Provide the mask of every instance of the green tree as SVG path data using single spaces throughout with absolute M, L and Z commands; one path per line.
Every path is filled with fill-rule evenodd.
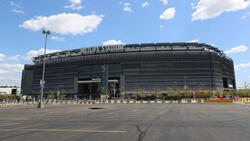
M 48 98 L 50 99 L 54 99 L 55 98 L 55 94 L 54 91 L 49 91 Z
M 191 90 L 188 90 L 187 93 L 187 98 L 191 98 L 193 93 Z
M 169 97 L 173 97 L 174 95 L 174 90 L 172 88 L 168 88 L 167 93 L 167 94 Z
M 5 95 L 1 94 L 0 95 L 0 99 L 4 99 L 5 97 Z
M 66 95 L 64 90 L 61 90 L 60 94 L 60 98 L 63 99 L 67 96 Z
M 177 90 L 177 99 L 181 99 L 182 95 L 180 90 Z
M 7 96 L 9 100 L 14 100 L 16 95 L 12 94 Z
M 205 97 L 207 98 L 211 96 L 212 96 L 212 91 L 208 90 L 204 92 Z
M 223 96 L 231 95 L 230 94 L 230 92 L 228 91 L 223 91 Z
M 231 93 L 233 97 L 237 96 L 237 92 L 235 91 L 231 92 Z
M 136 95 L 136 99 L 137 101 L 138 97 L 143 97 L 144 91 L 143 93 L 143 89 L 137 89 Z
M 163 94 L 160 92 L 158 88 L 154 88 L 153 91 L 153 95 L 155 95 L 155 97 L 160 98 L 162 98 Z

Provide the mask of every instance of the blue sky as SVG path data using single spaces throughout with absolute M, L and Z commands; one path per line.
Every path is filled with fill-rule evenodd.
M 0 0 L 0 15 L 1 19 L 0 26 L 1 35 L 0 56 L 0 85 L 7 84 L 13 84 L 20 85 L 21 71 L 24 64 L 32 64 L 30 58 L 42 53 L 44 45 L 44 35 L 40 32 L 44 29 L 49 29 L 53 33 L 49 35 L 48 46 L 49 52 L 72 49 L 105 44 L 124 43 L 171 42 L 177 42 L 196 41 L 213 45 L 226 52 L 228 56 L 234 60 L 237 86 L 241 86 L 245 80 L 250 82 L 250 53 L 249 49 L 250 45 L 250 0 L 158 0 L 34 0 Z

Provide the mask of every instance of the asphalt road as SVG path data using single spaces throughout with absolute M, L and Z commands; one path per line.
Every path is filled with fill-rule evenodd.
M 4 108 L 0 108 L 0 141 L 78 141 L 82 140 L 91 141 L 237 141 L 250 141 L 250 106 L 246 105 L 228 104 L 112 104 L 76 105 L 64 104 L 62 105 L 47 105 L 45 110 L 36 109 L 35 105 L 17 106 Z

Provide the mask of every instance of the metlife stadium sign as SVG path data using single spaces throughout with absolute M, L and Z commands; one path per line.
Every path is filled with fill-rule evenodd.
M 106 46 L 94 47 L 86 48 L 82 48 L 81 51 L 83 54 L 88 54 L 103 53 L 114 52 L 123 51 L 124 49 L 124 45 L 112 45 L 110 46 Z

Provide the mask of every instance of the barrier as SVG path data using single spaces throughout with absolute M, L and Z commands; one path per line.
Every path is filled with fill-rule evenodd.
M 137 104 L 141 103 L 141 101 L 136 101 Z
M 219 99 L 217 100 L 204 100 L 204 103 L 233 103 L 233 99 L 222 99 L 224 100 Z
M 150 101 L 150 103 L 155 103 L 155 101 Z
M 191 99 L 191 103 L 197 103 L 197 100 L 195 99 Z
M 162 101 L 157 101 L 157 103 L 162 103 Z
M 188 103 L 228 103 L 246 104 L 250 102 L 250 98 L 231 99 L 226 99 L 222 100 L 218 99 L 212 100 L 197 99 L 193 98 L 194 99 L 183 99 L 178 101 L 172 100 L 171 101 L 167 100 L 154 100 L 148 101 L 142 100 L 138 101 L 134 100 L 102 100 L 104 101 L 98 100 L 76 100 L 78 101 L 70 100 L 51 101 L 44 101 L 46 105 L 47 104 L 106 104 L 104 103 L 111 104 L 115 104 L 113 103 L 122 104 L 158 104 L 167 103 L 165 104 L 174 103 L 183 103 L 181 104 Z M 0 107 L 5 107 L 19 105 L 31 105 L 38 104 L 38 101 L 11 101 L 9 102 L 2 102 L 0 103 Z
M 181 103 L 187 103 L 187 100 L 183 99 L 182 98 Z

